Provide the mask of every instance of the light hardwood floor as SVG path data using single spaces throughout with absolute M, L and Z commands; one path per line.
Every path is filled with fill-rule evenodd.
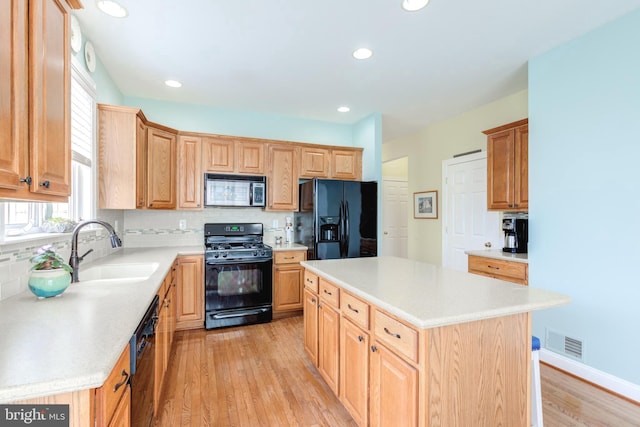
M 220 427 L 233 426 L 245 427 L 264 426 L 355 426 L 354 422 L 312 365 L 304 352 L 302 344 L 303 326 L 302 316 L 277 320 L 266 324 L 208 331 L 202 330 L 177 332 L 163 393 L 160 412 L 156 418 L 156 426 Z M 640 406 L 616 397 L 543 364 L 541 370 L 545 427 L 586 426 L 600 426 L 615 427 L 640 426 Z

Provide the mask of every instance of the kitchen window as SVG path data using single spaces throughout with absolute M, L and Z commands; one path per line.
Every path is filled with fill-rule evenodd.
M 5 237 L 10 237 L 41 232 L 40 226 L 46 219 L 58 217 L 72 219 L 77 221 L 95 218 L 95 154 L 96 93 L 95 84 L 91 78 L 73 59 L 72 64 L 71 87 L 71 144 L 72 148 L 71 177 L 72 182 L 71 195 L 68 203 L 26 202 L 8 202 L 0 203 L 0 241 Z

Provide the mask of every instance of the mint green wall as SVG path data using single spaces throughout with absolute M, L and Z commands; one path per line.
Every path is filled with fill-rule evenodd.
M 640 156 L 640 56 L 637 49 L 640 36 L 640 9 L 532 60 L 529 65 L 529 101 L 530 239 L 529 243 L 530 285 L 571 295 L 570 306 L 534 313 L 533 333 L 543 338 L 547 329 L 584 340 L 584 360 L 587 365 L 640 385 L 640 283 L 638 268 L 640 261 L 640 174 L 637 169 Z
M 364 148 L 363 155 L 363 180 L 372 181 L 379 181 L 382 176 L 382 119 L 381 114 L 376 113 L 370 115 L 353 125 L 353 146 Z
M 242 111 L 237 111 L 207 106 L 184 104 L 140 98 L 126 97 L 124 102 L 129 106 L 142 108 L 147 119 L 179 130 L 228 135 L 292 141 L 344 146 L 352 146 L 352 125 L 341 124 L 266 114 Z
M 89 72 L 86 66 L 84 50 L 87 39 L 83 39 L 82 43 L 82 47 L 78 53 L 72 53 L 75 59 L 91 77 L 96 84 L 97 96 L 97 102 L 100 103 L 116 105 L 123 105 L 125 99 L 117 86 L 113 81 L 101 61 L 99 55 L 96 55 L 96 68 L 93 73 Z

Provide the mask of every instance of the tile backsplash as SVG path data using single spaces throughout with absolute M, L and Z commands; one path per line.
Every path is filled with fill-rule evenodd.
M 113 225 L 123 241 L 123 247 L 129 248 L 169 246 L 196 246 L 203 245 L 205 223 L 226 222 L 258 222 L 264 224 L 264 238 L 267 243 L 275 241 L 275 236 L 284 236 L 285 217 L 293 215 L 286 212 L 267 212 L 261 209 L 251 208 L 207 208 L 199 211 L 171 211 L 133 210 L 129 211 L 111 210 L 99 210 L 97 217 Z M 68 259 L 71 251 L 71 233 L 53 233 L 48 235 L 42 235 L 29 240 L 15 243 L 7 242 L 0 244 L 0 300 L 5 299 L 28 290 L 28 281 L 31 264 L 29 260 L 41 246 L 49 244 L 54 246 L 64 259 Z M 85 229 L 79 234 L 79 255 L 93 249 L 85 258 L 85 264 L 120 250 L 111 248 L 108 233 L 103 227 L 93 229 Z

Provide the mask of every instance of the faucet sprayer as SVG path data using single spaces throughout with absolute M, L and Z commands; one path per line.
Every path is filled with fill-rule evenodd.
M 78 246 L 78 236 L 80 229 L 90 224 L 99 224 L 108 230 L 110 234 L 110 240 L 112 248 L 121 247 L 122 243 L 115 230 L 109 223 L 98 220 L 87 220 L 78 224 L 73 231 L 71 246 L 71 254 L 69 264 L 72 268 L 71 277 L 72 275 L 72 283 L 78 282 L 79 278 L 78 277 L 79 264 L 83 259 L 91 250 L 86 253 L 82 256 L 78 256 L 77 248 Z

